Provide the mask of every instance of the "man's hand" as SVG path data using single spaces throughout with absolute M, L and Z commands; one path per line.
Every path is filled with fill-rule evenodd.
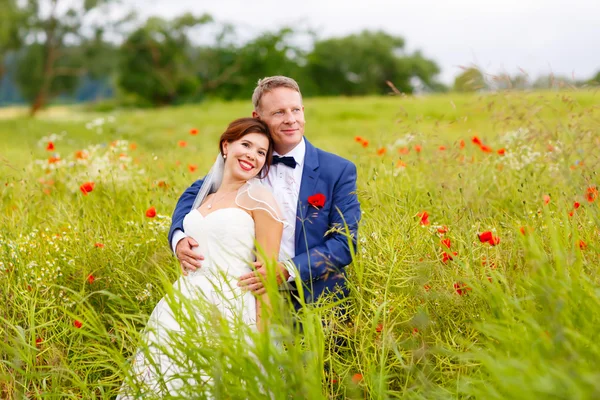
M 241 276 L 238 281 L 238 286 L 247 291 L 251 291 L 256 296 L 261 295 L 266 293 L 266 290 L 264 286 L 266 279 L 267 270 L 263 263 L 259 261 L 253 263 L 255 271 Z M 289 273 L 282 263 L 278 262 L 276 265 L 276 272 L 277 284 L 279 285 L 286 281 L 290 277 Z
M 181 267 L 183 275 L 187 276 L 188 271 L 194 271 L 197 269 L 201 268 L 201 261 L 205 259 L 203 256 L 198 254 L 193 251 L 193 248 L 198 246 L 198 244 L 193 238 L 189 237 L 185 237 L 178 242 L 176 246 L 176 256 L 180 262 Z

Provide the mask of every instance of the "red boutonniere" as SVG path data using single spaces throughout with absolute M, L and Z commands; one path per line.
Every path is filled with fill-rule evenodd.
M 325 195 L 322 194 L 322 193 L 318 193 L 308 197 L 308 203 L 316 208 L 320 208 L 324 206 L 326 199 Z

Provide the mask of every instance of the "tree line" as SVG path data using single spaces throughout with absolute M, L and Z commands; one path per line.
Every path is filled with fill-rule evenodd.
M 422 91 L 443 91 L 448 89 L 435 78 L 440 71 L 438 65 L 419 51 L 407 52 L 403 38 L 380 31 L 364 31 L 342 37 L 323 39 L 309 29 L 284 28 L 260 33 L 248 40 L 241 40 L 235 26 L 215 21 L 209 14 L 195 15 L 188 13 L 172 19 L 152 17 L 144 21 L 139 21 L 134 12 L 120 13 L 126 0 L 0 0 L 0 103 L 17 99 L 26 102 L 33 114 L 50 102 L 63 99 L 79 101 L 113 97 L 119 105 L 157 106 L 194 102 L 213 97 L 225 99 L 248 98 L 260 77 L 278 74 L 292 76 L 301 83 L 304 96 L 361 95 Z M 457 77 L 452 89 L 459 91 L 488 90 L 492 88 L 518 88 L 525 80 L 516 78 L 488 79 L 477 68 L 468 68 Z
M 591 79 L 583 79 L 577 80 L 573 78 L 551 74 L 538 76 L 534 80 L 527 72 L 522 70 L 518 73 L 511 76 L 507 73 L 495 74 L 490 74 L 475 66 L 463 67 L 463 71 L 456 76 L 452 90 L 459 92 L 468 92 L 487 91 L 510 90 L 549 89 L 566 89 L 593 87 L 600 85 L 600 70 Z
M 338 38 L 320 39 L 313 31 L 285 28 L 263 32 L 248 40 L 241 41 L 234 25 L 216 22 L 210 15 L 195 15 L 188 13 L 172 19 L 152 17 L 140 23 L 133 13 L 109 19 L 118 4 L 113 0 L 1 0 L 6 3 L 0 22 L 0 81 L 14 86 L 8 94 L 17 95 L 30 105 L 32 115 L 54 99 L 66 96 L 81 95 L 82 86 L 96 89 L 95 93 L 114 96 L 122 102 L 138 105 L 158 106 L 198 101 L 211 96 L 226 99 L 249 98 L 259 78 L 277 74 L 292 76 L 300 82 L 305 96 L 383 94 L 395 90 L 411 94 L 417 87 L 423 90 L 437 91 L 445 89 L 435 78 L 439 71 L 438 65 L 418 52 L 406 52 L 404 39 L 381 31 L 364 31 Z

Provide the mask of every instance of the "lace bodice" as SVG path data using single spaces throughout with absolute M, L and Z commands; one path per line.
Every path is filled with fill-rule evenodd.
M 200 269 L 189 274 L 189 276 L 204 275 L 215 273 L 224 273 L 231 277 L 235 278 L 252 271 L 249 265 L 255 258 L 253 252 L 254 247 L 255 231 L 254 220 L 247 212 L 240 208 L 234 207 L 230 207 L 214 210 L 204 217 L 196 208 L 187 214 L 183 222 L 184 232 L 195 240 L 200 245 L 195 248 L 196 252 L 204 256 L 204 260 Z

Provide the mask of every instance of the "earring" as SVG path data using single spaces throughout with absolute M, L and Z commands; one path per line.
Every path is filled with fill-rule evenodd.
M 224 154 L 223 157 L 225 160 L 227 158 L 227 154 Z

